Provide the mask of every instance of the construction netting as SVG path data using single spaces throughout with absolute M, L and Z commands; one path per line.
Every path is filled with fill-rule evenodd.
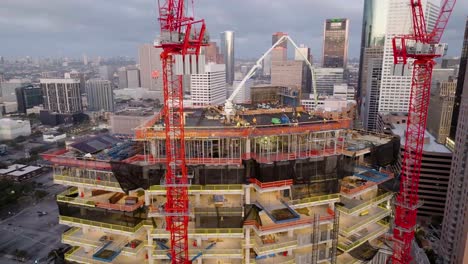
M 146 211 L 143 209 L 138 209 L 132 212 L 126 212 L 115 210 L 108 210 L 96 207 L 88 207 L 78 206 L 66 203 L 58 202 L 59 214 L 62 216 L 88 220 L 129 227 L 133 227 L 137 225 L 146 218 Z
M 199 166 L 192 168 L 194 177 L 191 184 L 199 184 L 203 185 L 212 184 L 243 184 L 247 183 L 245 176 L 245 169 L 241 167 L 237 166 Z
M 388 143 L 376 146 L 371 148 L 370 159 L 372 165 L 382 167 L 395 164 L 398 160 L 400 153 L 400 137 L 393 137 Z
M 111 162 L 112 171 L 115 177 L 119 183 L 123 191 L 128 194 L 129 191 L 134 190 L 140 188 L 147 189 L 153 185 L 159 185 L 165 173 L 165 164 L 159 164 L 144 166 L 122 162 Z

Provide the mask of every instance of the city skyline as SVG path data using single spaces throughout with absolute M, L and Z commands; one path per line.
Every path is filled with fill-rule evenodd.
M 88 0 L 77 2 L 69 2 L 53 0 L 45 0 L 40 3 L 29 0 L 22 1 L 8 1 L 0 6 L 0 31 L 7 40 L 0 48 L 0 57 L 13 58 L 28 56 L 57 57 L 81 57 L 84 53 L 90 56 L 101 56 L 110 57 L 119 55 L 137 57 L 137 48 L 140 44 L 149 42 L 158 35 L 156 7 L 154 1 L 144 0 L 97 2 Z M 343 17 L 350 19 L 349 58 L 359 58 L 359 52 L 363 6 L 363 0 L 355 1 L 343 9 L 344 0 L 333 0 L 324 2 L 296 0 L 291 3 L 261 0 L 236 2 L 199 0 L 195 12 L 197 17 L 205 18 L 212 41 L 219 41 L 219 33 L 228 30 L 236 31 L 236 53 L 238 58 L 257 58 L 270 44 L 271 34 L 278 31 L 286 32 L 299 43 L 303 43 L 311 47 L 311 52 L 317 60 L 321 57 L 323 30 L 323 22 L 329 18 Z M 461 48 L 463 28 L 468 2 L 460 1 L 448 25 L 443 41 L 449 43 L 448 56 L 458 56 Z M 316 16 L 311 16 L 311 10 L 319 10 Z M 292 6 L 297 8 L 287 8 Z

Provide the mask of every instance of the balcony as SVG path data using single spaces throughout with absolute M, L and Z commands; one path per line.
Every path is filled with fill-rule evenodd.
M 392 192 L 385 192 L 373 198 L 363 200 L 355 199 L 350 199 L 343 197 L 341 201 L 343 205 L 337 205 L 336 207 L 339 211 L 349 215 L 355 215 L 371 207 L 379 204 L 389 200 L 392 198 L 393 194 Z
M 126 236 L 116 235 L 112 234 L 108 234 L 104 232 L 90 229 L 88 232 L 84 233 L 82 228 L 75 227 L 62 234 L 62 242 L 69 245 L 87 247 L 91 247 L 95 249 L 102 248 L 107 242 L 111 240 L 118 244 L 122 244 L 123 246 L 120 253 L 127 256 L 135 256 L 140 253 L 141 253 L 145 246 L 145 236 L 143 235 L 135 239 L 130 239 Z
M 321 205 L 325 204 L 334 203 L 339 201 L 340 195 L 338 194 L 328 194 L 330 195 L 326 195 L 310 197 L 288 201 L 288 203 L 291 207 L 292 208 L 296 209 L 297 208 L 301 208 L 305 207 Z
M 256 258 L 254 263 L 257 264 L 294 264 L 295 262 L 295 258 L 292 256 L 285 256 L 281 254 L 278 254 L 273 257 L 269 257 L 265 256 L 259 257 Z
M 390 215 L 391 212 L 392 211 L 382 207 L 374 207 L 376 208 L 369 209 L 366 215 L 360 216 L 349 216 L 341 215 L 340 220 L 340 234 L 347 236 L 351 235 L 355 233 L 361 229 L 378 221 Z
M 271 182 L 261 182 L 255 178 L 251 178 L 250 181 L 253 185 L 256 190 L 261 193 L 271 191 L 276 191 L 280 190 L 289 189 L 292 184 L 293 184 L 293 180 L 292 179 L 288 180 L 284 180 Z
M 199 238 L 197 237 L 206 238 L 225 238 L 229 237 L 234 238 L 243 238 L 244 236 L 243 228 L 195 228 L 190 222 L 188 232 L 188 237 L 193 238 Z M 151 233 L 152 237 L 157 238 L 170 238 L 170 233 L 164 228 L 154 228 Z
M 340 236 L 338 242 L 338 248 L 343 251 L 346 252 L 350 251 L 354 249 L 367 241 L 372 240 L 384 234 L 388 231 L 389 227 L 389 223 L 384 222 L 380 221 L 363 229 L 354 235 L 347 237 Z
M 232 259 L 243 259 L 243 250 L 239 246 L 243 240 L 234 238 L 232 239 L 227 239 L 219 240 L 215 242 L 208 240 L 204 240 L 199 244 L 189 244 L 189 255 L 192 261 L 198 258 L 204 259 L 221 259 L 225 258 Z M 153 252 L 153 258 L 162 259 L 169 259 L 170 249 L 167 243 L 159 241 L 156 241 L 155 249 L 154 247 Z
M 316 207 L 306 208 L 296 212 L 301 216 L 298 220 L 291 221 L 284 223 L 278 223 L 278 224 L 271 220 L 269 216 L 265 214 L 260 214 L 262 226 L 258 222 L 252 219 L 244 221 L 244 226 L 252 226 L 258 235 L 265 235 L 280 232 L 284 232 L 288 231 L 292 229 L 298 229 L 302 228 L 309 227 L 313 224 L 320 224 L 328 222 L 333 220 L 335 216 L 333 211 L 327 206 L 314 206 Z M 318 217 L 314 219 L 314 215 L 318 215 Z
M 144 205 L 144 200 L 142 199 L 138 200 L 138 197 L 130 196 L 126 196 L 120 193 L 110 192 L 99 194 L 94 195 L 86 198 L 78 197 L 78 187 L 72 187 L 57 196 L 57 201 L 60 202 L 82 206 L 104 208 L 102 209 L 121 211 L 128 212 L 132 212 Z M 116 194 L 121 194 L 122 197 L 116 201 L 110 202 Z M 127 199 L 131 200 L 133 204 L 127 204 Z
M 141 229 L 144 225 L 144 221 L 142 221 L 134 227 L 124 226 L 123 225 L 111 224 L 83 219 L 73 217 L 63 216 L 59 216 L 59 223 L 65 225 L 77 227 L 83 227 L 98 228 L 104 232 L 107 232 L 115 234 L 133 235 Z
M 102 180 L 98 178 L 83 178 L 79 177 L 62 175 L 54 174 L 53 179 L 54 179 L 54 183 L 63 185 L 72 186 L 82 186 L 87 188 L 104 190 L 108 191 L 119 192 L 124 192 L 121 188 L 119 183 L 116 181 Z
M 296 238 L 278 237 L 280 238 L 274 241 L 270 241 L 267 243 L 265 240 L 263 241 L 257 238 L 255 240 L 253 248 L 256 253 L 261 256 L 264 255 L 274 254 L 275 253 L 287 251 L 287 250 L 295 248 L 298 244 L 298 242 Z
M 74 262 L 78 263 L 87 264 L 93 263 L 94 264 L 106 264 L 110 263 L 119 264 L 130 264 L 139 263 L 146 264 L 149 262 L 145 258 L 143 251 L 136 256 L 126 256 L 122 254 L 118 255 L 116 258 L 111 261 L 102 261 L 97 259 L 92 256 L 97 253 L 93 251 L 85 252 L 84 248 L 80 247 L 72 247 L 69 251 L 65 253 L 65 260 L 70 262 Z
M 243 184 L 220 184 L 218 185 L 193 185 L 189 186 L 189 194 L 193 194 L 197 193 L 204 194 L 244 194 Z M 166 187 L 159 185 L 153 185 L 148 189 L 148 193 L 156 195 L 166 195 Z

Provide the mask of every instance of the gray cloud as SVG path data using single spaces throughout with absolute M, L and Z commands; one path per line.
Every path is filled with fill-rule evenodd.
M 66 0 L 1 0 L 0 11 L 0 55 L 9 57 L 24 56 L 79 56 L 84 53 L 93 56 L 106 56 L 123 55 L 136 56 L 138 44 L 152 41 L 158 35 L 157 10 L 157 0 L 82 0 L 78 1 Z M 350 57 L 358 57 L 361 29 L 363 0 L 229 0 L 195 0 L 197 17 L 205 18 L 212 39 L 218 39 L 220 31 L 229 30 L 236 30 L 236 57 L 250 58 L 257 57 L 271 45 L 271 33 L 278 31 L 288 32 L 298 43 L 303 43 L 310 47 L 314 56 L 319 58 L 322 47 L 323 22 L 326 18 L 345 17 L 350 19 Z M 449 55 L 459 55 L 468 8 L 468 1 L 459 0 L 443 40 L 449 42 Z

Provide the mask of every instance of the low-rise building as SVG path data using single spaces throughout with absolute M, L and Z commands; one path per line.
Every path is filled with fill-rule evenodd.
M 4 169 L 0 169 L 0 179 L 7 179 L 19 182 L 29 179 L 33 177 L 42 173 L 43 172 L 43 168 L 42 167 L 34 166 L 29 166 L 21 164 L 13 164 Z
M 0 140 L 11 140 L 16 138 L 20 136 L 29 136 L 31 133 L 31 129 L 30 122 L 27 120 L 15 120 L 7 118 L 3 118 L 1 119 L 0 120 Z

